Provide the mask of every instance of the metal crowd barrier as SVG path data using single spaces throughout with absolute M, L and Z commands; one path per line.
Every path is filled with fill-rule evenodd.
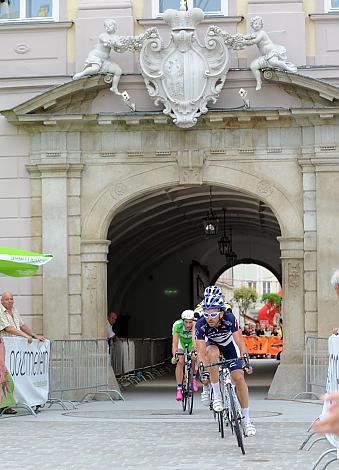
M 322 337 L 308 337 L 306 341 L 306 353 L 305 357 L 306 373 L 306 394 L 314 395 L 317 399 L 326 391 L 326 384 L 329 360 L 328 349 L 328 338 Z
M 50 366 L 49 371 L 50 389 L 48 402 L 50 406 L 55 403 L 60 404 L 64 409 L 68 409 L 65 403 L 69 403 L 73 406 L 71 401 L 63 399 L 66 392 L 83 392 L 83 396 L 80 402 L 84 401 L 89 395 L 101 394 L 105 395 L 113 402 L 111 394 L 117 394 L 122 400 L 123 398 L 119 390 L 109 390 L 109 358 L 107 340 L 56 340 L 51 342 Z
M 146 338 L 142 339 L 135 338 L 131 339 L 122 339 L 111 344 L 111 364 L 114 372 L 119 384 L 124 387 L 131 384 L 135 384 L 148 379 L 153 379 L 158 376 L 168 372 L 167 362 L 171 356 L 171 338 Z

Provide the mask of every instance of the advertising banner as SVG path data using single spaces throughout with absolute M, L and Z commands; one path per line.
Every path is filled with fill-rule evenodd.
M 248 336 L 243 336 L 248 350 L 249 355 L 266 355 L 277 356 L 283 349 L 283 341 L 281 338 L 273 336 L 268 337 Z
M 3 337 L 5 349 L 5 365 L 14 382 L 14 398 L 16 403 L 32 406 L 41 405 L 45 404 L 48 398 L 49 384 L 49 369 L 50 347 L 50 343 L 47 339 L 43 342 L 34 339 L 30 345 L 25 338 L 11 337 Z

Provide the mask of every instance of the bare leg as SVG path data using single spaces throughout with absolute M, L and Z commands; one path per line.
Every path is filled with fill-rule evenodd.
M 241 370 L 235 370 L 230 373 L 232 374 L 231 375 L 232 381 L 236 387 L 236 390 L 239 401 L 242 408 L 248 408 L 249 404 L 249 400 L 248 387 L 244 378 L 244 372 Z
M 180 385 L 182 383 L 183 377 L 183 376 L 184 356 L 180 356 L 178 362 L 176 366 L 175 374 L 177 383 L 177 385 Z M 177 351 L 180 352 L 184 352 L 181 350 Z
M 256 80 L 257 85 L 256 86 L 256 91 L 258 91 L 261 89 L 262 85 L 261 75 L 260 70 L 257 65 L 256 62 L 257 61 L 255 61 L 251 63 L 250 67 L 253 74 Z
M 122 95 L 122 94 L 118 89 L 119 79 L 120 81 L 121 74 L 114 74 L 112 82 L 112 85 L 110 89 L 113 92 L 118 95 Z
M 84 69 L 83 71 L 78 73 L 73 76 L 73 80 L 76 80 L 81 78 L 85 76 L 89 76 L 94 75 L 98 73 L 100 69 L 99 65 L 95 64 L 92 64 Z

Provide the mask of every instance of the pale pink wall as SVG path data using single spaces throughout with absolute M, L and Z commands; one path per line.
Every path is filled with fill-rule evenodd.
M 0 117 L 0 247 L 11 247 L 21 249 L 31 249 L 31 215 L 30 182 L 25 167 L 28 162 L 28 157 L 30 145 L 28 136 L 19 132 L 19 129 L 7 123 L 5 117 Z M 0 275 L 0 293 L 8 290 L 13 292 L 16 297 L 15 301 L 20 311 L 25 317 L 25 321 L 30 325 L 32 320 L 31 280 L 23 278 L 13 278 Z

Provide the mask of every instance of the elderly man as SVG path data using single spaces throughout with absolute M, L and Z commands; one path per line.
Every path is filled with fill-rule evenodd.
M 30 344 L 33 338 L 41 341 L 45 340 L 44 336 L 34 334 L 30 327 L 24 323 L 16 308 L 14 307 L 14 303 L 13 294 L 10 292 L 4 292 L 1 297 L 0 312 L 0 336 L 14 336 L 23 337 L 27 339 Z

